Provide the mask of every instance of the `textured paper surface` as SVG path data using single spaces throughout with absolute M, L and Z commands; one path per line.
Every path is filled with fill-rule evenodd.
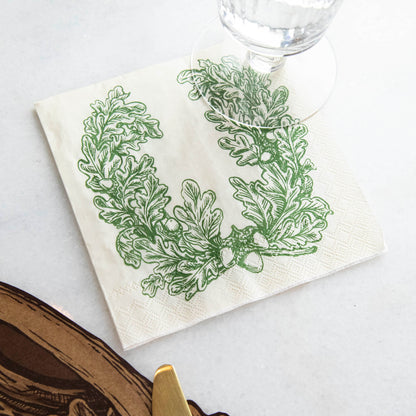
M 83 121 L 92 114 L 90 104 L 106 98 L 109 91 L 118 85 L 131 94 L 129 100 L 143 102 L 151 116 L 160 121 L 163 138 L 144 143 L 139 153 L 146 153 L 154 157 L 159 181 L 168 186 L 168 193 L 171 198 L 170 207 L 183 204 L 181 190 L 183 180 L 190 178 L 198 183 L 202 191 L 213 190 L 216 196 L 215 206 L 223 211 L 224 218 L 221 228 L 222 235 L 229 235 L 232 223 L 240 228 L 253 224 L 241 215 L 244 206 L 233 197 L 234 191 L 227 178 L 238 176 L 248 182 L 259 178 L 259 169 L 251 166 L 237 166 L 235 162 L 216 142 L 226 134 L 215 131 L 215 126 L 203 117 L 208 108 L 203 100 L 193 101 L 188 98 L 189 87 L 177 83 L 177 75 L 188 66 L 188 59 L 183 58 L 147 68 L 88 87 L 56 96 L 35 105 L 50 145 L 122 343 L 123 348 L 127 349 L 190 326 L 208 318 L 326 275 L 377 255 L 385 249 L 382 233 L 366 201 L 334 142 L 333 134 L 318 115 L 306 122 L 308 128 L 306 157 L 313 161 L 317 169 L 310 173 L 314 182 L 313 193 L 327 201 L 334 214 L 327 217 L 328 227 L 324 230 L 322 239 L 316 243 L 317 253 L 299 256 L 287 256 L 263 257 L 264 265 L 260 273 L 252 273 L 237 264 L 187 301 L 182 295 L 172 296 L 165 290 L 159 290 L 153 298 L 143 294 L 141 282 L 153 272 L 153 265 L 142 262 L 139 269 L 127 266 L 114 247 L 119 230 L 98 218 L 98 210 L 93 204 L 94 193 L 85 186 L 86 177 L 78 170 L 77 163 L 82 158 L 81 139 L 85 132 Z

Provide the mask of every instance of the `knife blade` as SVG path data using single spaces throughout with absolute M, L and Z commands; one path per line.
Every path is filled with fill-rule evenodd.
M 152 416 L 192 416 L 192 415 L 180 385 L 179 380 L 172 365 L 164 365 L 159 367 L 155 374 L 154 378 L 152 398 Z

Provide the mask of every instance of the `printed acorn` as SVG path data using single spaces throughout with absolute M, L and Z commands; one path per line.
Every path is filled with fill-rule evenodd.
M 220 252 L 220 258 L 224 267 L 229 268 L 233 266 L 235 264 L 234 253 L 231 247 L 223 247 Z
M 253 250 L 243 254 L 239 260 L 238 265 L 253 273 L 258 273 L 263 270 L 264 263 L 261 255 L 255 250 Z M 269 242 L 263 234 L 257 231 L 253 235 L 252 240 L 255 246 L 259 249 L 265 249 L 269 248 Z
M 265 236 L 259 232 L 255 232 L 253 236 L 253 241 L 255 245 L 261 248 L 265 249 L 269 248 L 269 243 Z
M 173 218 L 169 218 L 164 224 L 164 225 L 169 232 L 175 232 L 179 230 L 180 225 L 177 220 Z
M 257 273 L 263 270 L 263 262 L 261 254 L 260 255 L 261 250 L 269 248 L 269 243 L 264 235 L 253 227 L 247 227 L 241 230 L 234 226 L 233 225 L 231 237 L 227 245 L 220 250 L 220 258 L 223 264 L 226 268 L 230 268 L 236 264 L 245 269 L 251 272 Z
M 270 152 L 266 151 L 262 153 L 260 158 L 261 162 L 266 163 L 271 161 L 273 155 Z
M 252 252 L 249 252 L 239 260 L 238 265 L 249 271 L 249 272 L 258 273 L 263 270 L 263 260 L 260 254 L 254 251 L 250 251 Z

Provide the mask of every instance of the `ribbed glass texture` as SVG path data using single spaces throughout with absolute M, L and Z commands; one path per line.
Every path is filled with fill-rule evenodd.
M 222 22 L 232 35 L 250 49 L 258 53 L 274 56 L 286 56 L 301 52 L 316 44 L 323 35 L 336 13 L 342 0 L 218 0 L 219 15 Z

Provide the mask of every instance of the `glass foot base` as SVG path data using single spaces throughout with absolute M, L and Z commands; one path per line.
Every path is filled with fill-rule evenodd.
M 334 52 L 329 40 L 325 37 L 313 47 L 302 53 L 282 58 L 260 56 L 250 51 L 232 37 L 222 26 L 218 18 L 214 20 L 207 27 L 196 41 L 191 57 L 191 68 L 193 72 L 195 85 L 207 104 L 218 113 L 237 123 L 242 123 L 233 116 L 235 112 L 226 110 L 219 104 L 222 100 L 216 100 L 206 96 L 206 90 L 203 85 L 198 84 L 198 72 L 200 68 L 201 60 L 208 59 L 215 63 L 220 63 L 223 57 L 232 56 L 245 68 L 249 68 L 261 77 L 268 77 L 271 90 L 275 90 L 282 86 L 287 87 L 289 94 L 285 104 L 294 118 L 294 122 L 303 122 L 319 111 L 327 101 L 334 87 L 336 78 L 336 61 Z M 233 92 L 233 86 L 229 84 L 229 94 L 238 94 L 239 113 L 246 108 L 249 113 L 253 97 L 243 93 L 237 87 Z M 247 115 L 243 124 L 257 127 L 270 128 L 264 119 L 252 119 Z M 272 65 L 274 70 L 269 72 Z

